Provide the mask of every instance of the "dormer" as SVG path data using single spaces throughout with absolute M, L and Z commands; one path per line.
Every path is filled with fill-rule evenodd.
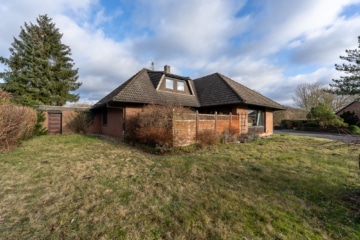
M 161 78 L 161 79 L 157 88 L 158 91 L 163 91 L 187 95 L 194 95 L 194 91 L 192 90 L 191 83 L 190 84 L 191 79 L 189 78 L 183 77 L 176 75 L 170 73 L 170 66 L 166 65 L 164 67 L 164 73 Z

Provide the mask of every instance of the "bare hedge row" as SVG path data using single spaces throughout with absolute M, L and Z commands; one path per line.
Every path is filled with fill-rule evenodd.
M 153 146 L 172 147 L 173 141 L 172 125 L 173 113 L 175 111 L 178 113 L 194 113 L 189 109 L 181 107 L 168 105 L 164 106 L 153 105 L 149 105 L 144 107 L 142 111 L 136 115 L 129 117 L 126 123 L 127 131 L 126 140 L 132 142 L 136 142 Z
M 0 89 L 0 152 L 4 152 L 8 151 L 18 145 L 19 141 L 28 138 L 32 136 L 34 128 L 36 124 L 37 120 L 37 114 L 35 110 L 29 107 L 18 105 L 11 103 L 11 95 L 8 93 Z

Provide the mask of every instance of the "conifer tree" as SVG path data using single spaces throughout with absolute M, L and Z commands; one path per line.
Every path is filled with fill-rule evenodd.
M 339 77 L 341 79 L 333 79 L 334 84 L 330 84 L 331 87 L 335 87 L 330 92 L 340 95 L 360 95 L 360 52 L 359 48 L 354 50 L 346 50 L 347 56 L 340 56 L 341 59 L 350 62 L 347 64 L 335 64 L 336 70 L 344 72 L 347 75 Z M 358 38 L 359 47 L 360 49 L 360 35 Z
M 79 99 L 78 94 L 71 93 L 80 87 L 81 83 L 77 82 L 78 76 L 78 69 L 74 69 L 74 64 L 72 58 L 70 58 L 71 52 L 71 48 L 61 42 L 62 35 L 52 22 L 52 19 L 45 15 L 40 15 L 37 19 L 36 24 L 30 23 L 25 23 L 21 30 L 18 38 L 14 37 L 14 41 L 11 46 L 9 59 L 0 56 L 0 62 L 7 66 L 4 72 L 0 73 L 0 77 L 4 80 L 3 88 L 14 95 L 16 102 L 22 104 L 31 106 L 42 105 L 52 105 L 59 106 L 64 105 L 67 101 L 74 102 Z

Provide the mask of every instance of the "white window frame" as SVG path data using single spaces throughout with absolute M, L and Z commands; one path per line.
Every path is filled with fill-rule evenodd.
M 185 91 L 185 83 L 181 81 L 178 81 L 177 84 L 177 90 L 180 91 Z M 180 87 L 181 85 L 181 89 Z
M 166 89 L 169 89 L 174 90 L 174 80 L 166 78 L 166 82 L 165 85 Z

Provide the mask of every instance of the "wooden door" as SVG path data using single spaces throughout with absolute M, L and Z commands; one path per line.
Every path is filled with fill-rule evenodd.
M 61 134 L 62 132 L 62 114 L 60 113 L 48 113 L 48 130 L 49 134 Z

